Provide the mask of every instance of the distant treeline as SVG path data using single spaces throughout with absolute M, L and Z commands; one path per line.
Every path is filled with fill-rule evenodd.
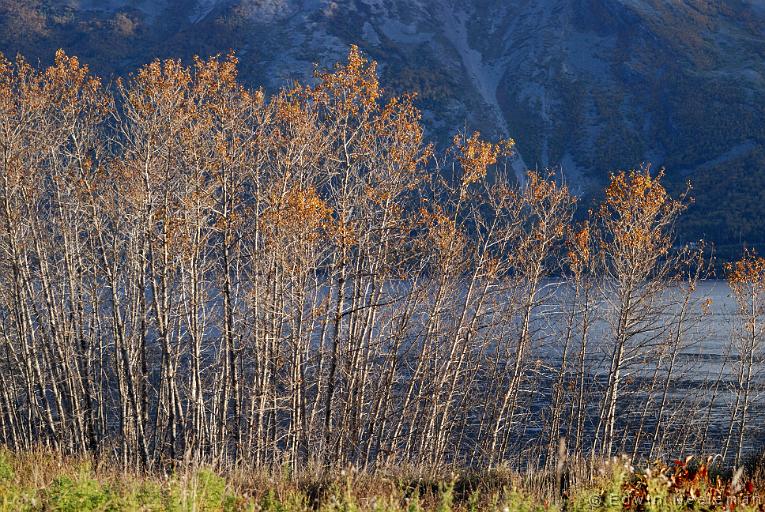
M 512 140 L 494 144 L 461 132 L 443 155 L 424 142 L 420 114 L 407 96 L 382 100 L 374 65 L 352 47 L 347 62 L 317 74 L 314 86 L 296 85 L 271 97 L 238 84 L 235 57 L 198 60 L 189 68 L 174 60 L 152 63 L 108 89 L 74 58 L 58 53 L 54 66 L 40 71 L 22 61 L 0 61 L 0 442 L 20 451 L 43 445 L 62 452 L 114 456 L 125 464 L 145 469 L 179 461 L 254 466 L 355 465 L 369 469 L 394 463 L 424 466 L 554 463 L 563 436 L 573 456 L 628 454 L 654 457 L 685 450 L 718 451 L 737 462 L 750 439 L 763 321 L 765 262 L 751 254 L 728 270 L 742 316 L 720 373 L 696 378 L 697 389 L 678 400 L 671 390 L 689 374 L 680 356 L 699 339 L 693 333 L 712 305 L 693 292 L 711 264 L 701 247 L 673 248 L 675 223 L 686 206 L 686 197 L 672 198 L 649 168 L 613 174 L 601 205 L 582 223 L 571 222 L 576 199 L 551 176 L 529 173 L 520 185 L 503 162 L 513 151 Z M 724 432 L 710 432 L 716 403 L 731 399 Z

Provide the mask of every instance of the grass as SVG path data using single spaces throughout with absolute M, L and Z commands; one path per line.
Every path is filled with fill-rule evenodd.
M 523 512 L 559 511 L 584 512 L 684 510 L 763 510 L 765 490 L 757 478 L 751 480 L 740 471 L 731 475 L 718 472 L 706 461 L 692 459 L 638 469 L 619 459 L 575 471 L 569 468 L 564 479 L 568 484 L 551 493 L 550 476 L 543 473 L 521 475 L 502 468 L 480 473 L 450 474 L 432 477 L 404 469 L 372 475 L 344 470 L 331 476 L 317 474 L 288 477 L 235 469 L 224 475 L 205 467 L 181 470 L 168 474 L 135 474 L 84 459 L 68 458 L 42 451 L 17 454 L 0 449 L 0 511 L 180 511 L 357 512 L 367 511 L 386 512 L 518 511 Z

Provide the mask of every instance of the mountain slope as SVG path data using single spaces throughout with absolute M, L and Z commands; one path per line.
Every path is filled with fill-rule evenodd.
M 575 190 L 584 194 L 603 182 L 609 171 L 648 162 L 664 167 L 679 190 L 688 178 L 696 182 L 696 202 L 683 229 L 686 237 L 707 237 L 724 244 L 765 242 L 765 203 L 756 199 L 765 189 L 765 2 L 761 0 L 703 1 L 611 0 L 160 0 L 0 0 L 0 50 L 12 55 L 18 52 L 47 63 L 58 46 L 81 56 L 101 74 L 122 75 L 154 57 L 204 55 L 236 49 L 245 81 L 272 90 L 292 80 L 309 78 L 315 61 L 325 65 L 342 58 L 349 44 L 356 43 L 380 64 L 383 84 L 392 92 L 416 91 L 431 134 L 445 141 L 456 127 L 478 128 L 488 136 L 513 136 L 522 155 L 517 166 L 562 168 L 562 173 Z

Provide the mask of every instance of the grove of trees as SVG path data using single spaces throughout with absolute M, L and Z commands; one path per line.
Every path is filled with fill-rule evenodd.
M 350 464 L 370 470 L 391 464 L 476 466 L 548 464 L 560 455 L 559 438 L 565 438 L 570 457 L 608 456 L 618 453 L 654 457 L 690 451 L 716 452 L 737 463 L 752 435 L 765 301 L 765 261 L 752 254 L 730 268 L 732 288 L 742 313 L 723 370 L 678 399 L 672 389 L 688 375 L 682 354 L 693 342 L 710 304 L 695 291 L 710 269 L 703 249 L 675 246 L 674 225 L 689 199 L 669 197 L 660 174 L 645 168 L 613 174 L 601 205 L 580 225 L 572 221 L 577 199 L 552 176 L 531 172 L 521 187 L 506 164 L 513 142 L 489 143 L 476 134 L 459 133 L 443 153 L 427 143 L 413 97 L 386 97 L 378 84 L 375 66 L 352 47 L 346 62 L 317 75 L 313 85 L 295 85 L 272 96 L 239 85 L 234 56 L 193 62 L 155 61 L 108 88 L 75 58 L 59 53 L 52 68 L 36 69 L 22 60 L 0 60 L 0 443 L 19 451 L 41 446 L 66 453 L 114 457 L 124 465 L 147 469 L 178 462 L 259 467 Z M 712 435 L 713 410 L 721 402 L 730 403 L 723 435 Z

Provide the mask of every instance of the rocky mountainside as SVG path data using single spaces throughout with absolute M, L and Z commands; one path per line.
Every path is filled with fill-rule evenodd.
M 765 241 L 765 0 L 335 0 L 0 0 L 0 49 L 7 55 L 19 53 L 47 64 L 58 46 L 83 58 L 101 75 L 121 75 L 156 57 L 206 55 L 234 49 L 240 58 L 242 76 L 248 83 L 274 89 L 294 79 L 310 77 L 315 62 L 325 65 L 342 58 L 353 42 L 379 62 L 383 85 L 391 92 L 417 91 L 428 127 L 434 136 L 444 141 L 455 128 L 479 129 L 488 136 L 509 135 L 516 139 L 525 166 L 557 169 L 581 195 L 603 182 L 610 170 L 634 167 L 645 161 L 664 168 L 679 190 L 688 179 L 693 181 L 696 201 L 682 230 L 686 238 L 708 237 L 724 247 Z

